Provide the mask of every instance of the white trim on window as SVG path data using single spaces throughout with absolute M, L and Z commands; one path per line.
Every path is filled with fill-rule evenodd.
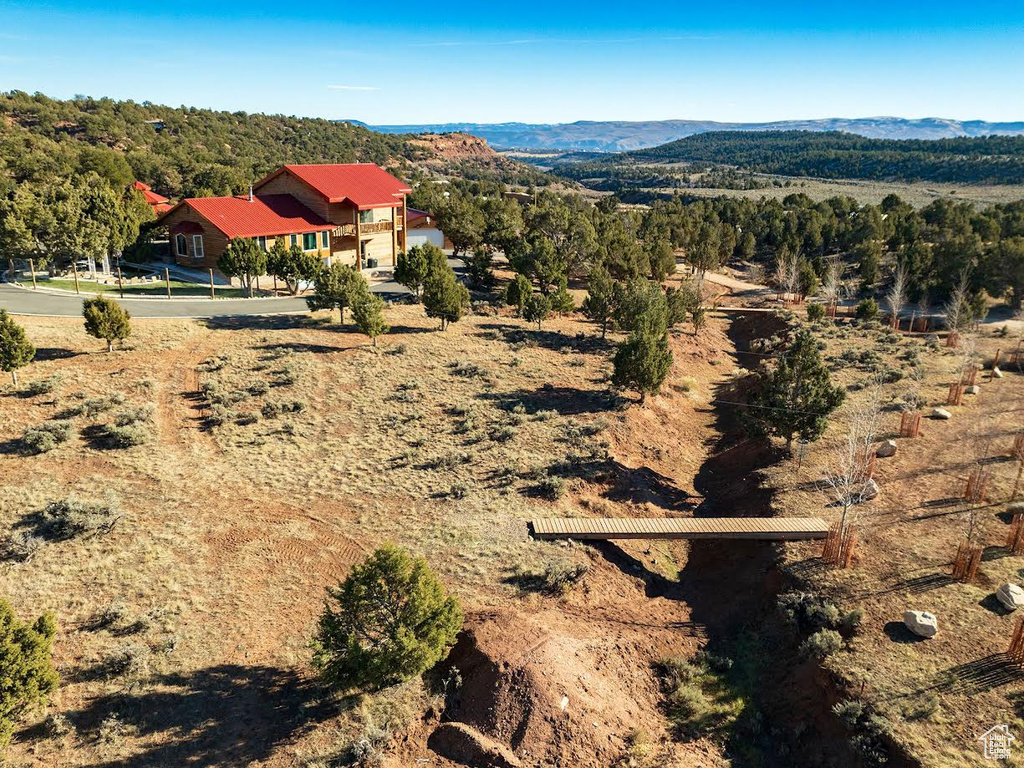
M 193 255 L 193 259 L 197 260 L 201 260 L 205 257 L 203 238 L 202 234 L 193 234 L 192 239 Z
M 303 233 L 302 238 L 302 250 L 305 252 L 317 251 L 317 235 L 314 231 L 313 233 Z M 312 246 L 308 245 L 310 240 L 312 241 Z
M 175 251 L 176 255 L 184 257 L 188 255 L 187 239 L 185 235 L 181 233 L 176 234 L 174 239 L 175 243 Z

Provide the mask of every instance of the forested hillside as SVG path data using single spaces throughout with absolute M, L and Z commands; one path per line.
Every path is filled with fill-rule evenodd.
M 758 132 L 725 132 L 699 134 L 653 148 L 640 150 L 609 158 L 608 163 L 613 164 L 625 161 L 713 163 L 734 166 L 753 172 L 835 179 L 843 178 L 900 181 L 923 181 L 977 184 L 1024 184 L 1024 136 L 996 136 L 931 140 L 897 140 L 871 139 L 840 132 L 780 131 Z

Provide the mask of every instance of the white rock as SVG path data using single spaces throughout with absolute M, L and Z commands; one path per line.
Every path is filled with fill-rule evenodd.
M 979 394 L 981 390 L 980 386 L 976 385 L 970 385 L 964 388 L 964 393 L 970 395 L 975 395 Z
M 943 420 L 947 420 L 952 418 L 951 412 L 942 408 L 934 408 L 932 412 L 932 417 L 938 419 Z
M 876 452 L 876 456 L 880 458 L 885 458 L 894 456 L 897 451 L 897 443 L 893 440 L 885 440 L 879 447 Z
M 934 637 L 938 633 L 937 617 L 930 612 L 907 610 L 904 615 L 904 623 L 907 628 L 916 635 L 921 637 L 928 638 Z
M 995 593 L 998 600 L 1007 610 L 1013 611 L 1024 606 L 1024 589 L 1015 584 L 1009 583 L 1004 583 Z
M 866 481 L 861 488 L 859 494 L 859 499 L 861 502 L 871 500 L 875 498 L 879 495 L 879 487 L 876 481 L 873 478 Z
M 992 376 L 995 378 L 1003 378 L 1003 374 L 1001 370 L 997 367 L 995 367 L 992 371 Z

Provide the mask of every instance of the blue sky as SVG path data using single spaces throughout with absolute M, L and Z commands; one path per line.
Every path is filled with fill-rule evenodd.
M 689 119 L 741 121 L 886 115 L 1024 121 L 1024 0 L 985 2 L 829 2 L 588 2 L 514 2 L 358 3 L 351 0 L 292 2 L 165 3 L 80 0 L 73 2 L 0 2 L 0 90 L 18 89 L 63 98 L 78 94 L 236 110 L 274 112 L 385 123 Z

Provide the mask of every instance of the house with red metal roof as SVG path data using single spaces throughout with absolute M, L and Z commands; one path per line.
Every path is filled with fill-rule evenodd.
M 140 181 L 135 180 L 131 186 L 132 189 L 139 191 L 158 217 L 168 211 L 173 207 L 168 198 L 152 191 L 151 187 Z
M 232 239 L 253 238 L 261 248 L 269 250 L 279 238 L 308 252 L 315 252 L 327 263 L 339 261 L 361 268 L 394 266 L 397 254 L 406 248 L 406 196 L 412 189 L 375 164 L 284 165 L 252 186 L 250 194 L 241 196 L 185 199 L 162 216 L 159 223 L 167 227 L 173 256 L 179 265 L 200 268 L 214 268 Z

